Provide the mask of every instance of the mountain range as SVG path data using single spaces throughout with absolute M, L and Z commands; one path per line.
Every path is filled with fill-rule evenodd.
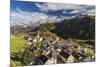
M 38 21 L 37 23 L 33 23 L 29 22 L 29 24 L 24 24 L 26 23 L 19 24 L 11 25 L 11 32 L 17 32 L 15 31 L 20 32 L 28 32 L 43 31 L 49 31 L 56 34 L 57 35 L 63 38 L 93 38 L 94 40 L 95 36 L 95 16 L 80 16 L 80 18 L 78 17 L 73 18 L 69 19 L 65 19 L 61 21 L 54 21 L 56 20 L 52 21 L 54 20 L 51 21 L 47 21 L 43 23 L 43 21 Z

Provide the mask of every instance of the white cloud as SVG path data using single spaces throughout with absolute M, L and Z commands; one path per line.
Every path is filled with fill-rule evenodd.
M 78 9 L 79 7 L 79 5 L 75 5 L 67 4 L 53 3 L 46 3 L 42 4 L 36 3 L 35 5 L 39 8 L 41 8 L 39 9 L 43 11 L 56 10 L 65 10 L 74 9 Z
M 68 13 L 81 13 L 88 12 L 92 9 L 96 10 L 94 9 L 96 8 L 92 5 L 82 5 L 72 4 L 68 4 L 54 3 L 45 3 L 43 4 L 38 3 L 34 4 L 41 10 L 39 11 L 46 11 L 44 12 L 52 11 L 63 10 L 62 14 L 63 12 L 64 14 L 68 12 L 65 11 L 69 10 L 73 10 L 74 11 Z
M 79 11 L 78 10 L 74 10 L 68 13 L 71 13 L 69 14 L 79 13 Z
M 64 11 L 61 12 L 64 14 L 66 14 L 68 12 L 64 10 Z
M 93 15 L 94 17 L 95 13 L 95 9 L 94 9 L 87 11 L 88 16 L 89 15 Z
M 48 21 L 52 21 L 50 22 L 56 21 L 57 16 L 50 16 L 46 14 L 37 12 L 25 12 L 19 9 L 19 8 L 15 8 L 18 10 L 16 12 L 14 11 L 11 12 L 11 24 L 15 25 L 13 24 L 15 24 L 19 25 L 24 24 L 32 26 L 31 25 L 38 22 L 38 23 L 42 22 L 40 23 L 44 23 Z
M 59 18 L 56 16 L 51 16 L 44 13 L 34 12 L 27 12 L 23 11 L 18 8 L 16 8 L 17 11 L 16 12 L 14 11 L 11 12 L 11 25 L 18 24 L 20 25 L 24 23 L 24 24 L 32 26 L 31 25 L 38 22 L 44 23 L 50 21 L 50 22 L 57 21 L 62 21 L 60 20 L 75 18 L 76 16 L 77 15 L 69 16 L 62 16 Z M 62 13 L 64 14 L 68 13 L 71 14 L 80 13 L 78 14 L 83 13 L 81 14 L 95 15 L 95 9 L 94 8 L 90 9 L 89 8 L 93 7 L 91 6 L 86 6 L 72 5 L 66 4 L 68 5 L 64 4 L 57 4 L 51 3 L 53 4 L 49 3 L 46 3 L 42 5 L 38 3 L 36 3 L 36 4 L 40 10 L 46 11 L 53 10 L 51 11 L 58 10 L 63 10 Z M 68 12 L 66 11 L 70 9 L 74 9 L 72 11 Z

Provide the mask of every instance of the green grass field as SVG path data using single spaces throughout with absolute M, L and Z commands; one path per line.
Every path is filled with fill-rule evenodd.
M 11 52 L 16 52 L 22 48 L 22 46 L 23 48 L 25 44 L 25 40 L 20 37 L 13 35 L 11 35 L 10 46 L 10 52 L 13 53 Z

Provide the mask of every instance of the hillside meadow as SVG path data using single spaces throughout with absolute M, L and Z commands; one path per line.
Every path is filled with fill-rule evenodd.
M 23 40 L 20 36 L 18 36 L 11 34 L 11 36 L 10 40 L 11 38 L 10 43 L 11 44 L 10 47 L 11 52 L 10 50 L 11 54 L 13 52 L 18 52 L 18 50 L 20 50 L 23 46 L 24 48 L 25 42 L 24 38 Z

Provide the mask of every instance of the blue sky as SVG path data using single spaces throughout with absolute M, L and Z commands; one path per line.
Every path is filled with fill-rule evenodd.
M 24 11 L 35 12 L 33 11 L 38 11 L 37 7 L 36 7 L 34 2 L 30 2 L 20 1 L 12 1 L 11 4 L 11 11 L 16 11 L 16 8 L 19 8 Z
M 66 19 L 73 18 L 77 16 L 80 16 L 80 14 L 91 15 L 95 15 L 95 6 L 93 5 L 83 5 L 69 4 L 54 3 L 42 2 L 35 2 L 21 1 L 11 0 L 11 22 L 15 23 L 16 22 L 20 23 L 20 22 L 24 21 L 27 22 L 32 21 L 34 24 L 34 22 L 38 22 L 40 20 L 44 21 L 44 20 L 48 19 L 53 20 L 57 20 Z M 34 17 L 34 21 L 33 19 Z
M 40 2 L 33 2 L 19 1 L 12 1 L 11 4 L 11 11 L 17 11 L 17 7 L 18 8 L 23 11 L 32 12 L 39 12 L 44 13 L 50 15 L 62 16 L 63 14 L 63 16 L 74 15 L 78 13 L 68 14 L 70 13 L 63 13 L 64 10 L 63 9 L 59 10 L 54 10 L 56 11 L 52 10 L 47 11 L 49 12 L 45 11 L 41 11 L 36 4 L 40 4 L 41 5 L 46 3 Z M 66 12 L 69 12 L 74 10 L 72 9 L 68 9 L 70 10 L 66 10 Z

